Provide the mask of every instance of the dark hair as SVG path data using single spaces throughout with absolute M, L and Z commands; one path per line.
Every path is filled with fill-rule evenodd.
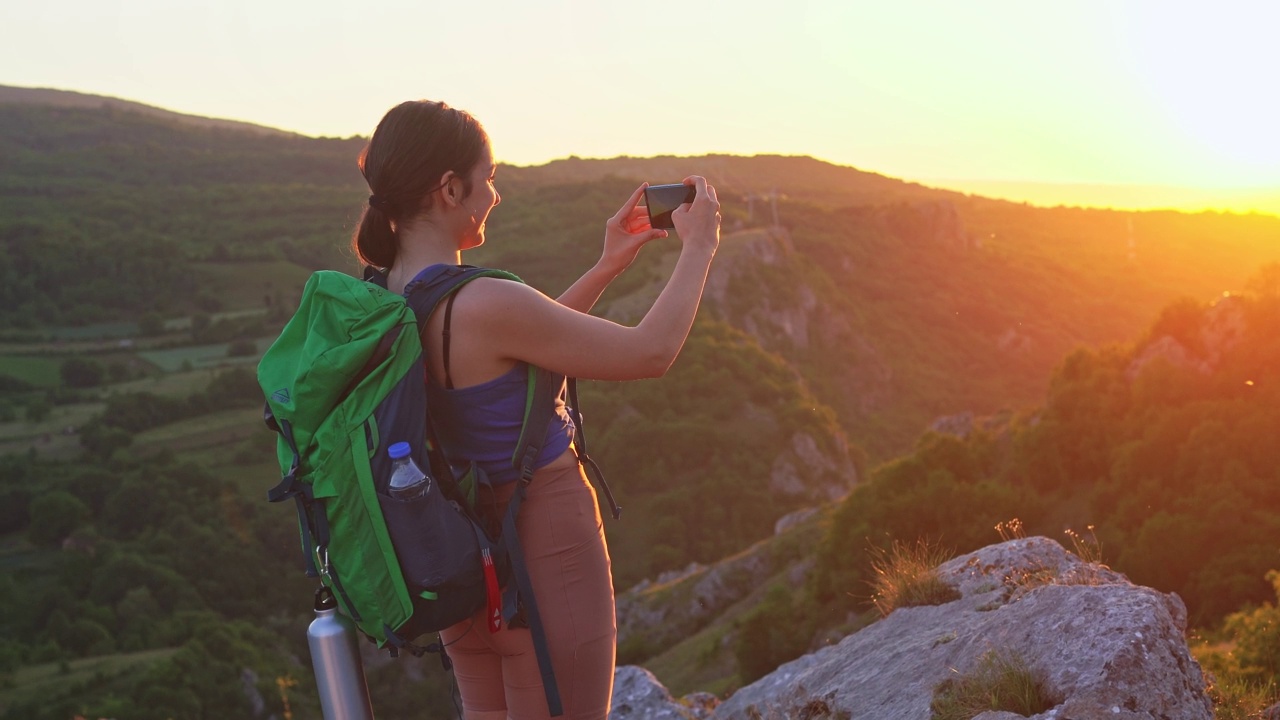
M 488 139 L 480 123 L 467 112 L 450 107 L 444 103 L 423 100 L 403 102 L 386 113 L 359 158 L 359 167 L 373 193 L 353 237 L 352 246 L 362 263 L 386 269 L 394 264 L 398 248 L 395 229 L 430 209 L 432 192 L 440 187 L 440 179 L 448 170 L 456 173 L 463 181 L 464 197 L 471 192 L 470 174 L 483 155 Z

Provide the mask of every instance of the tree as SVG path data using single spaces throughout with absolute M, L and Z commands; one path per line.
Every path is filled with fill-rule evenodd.
M 33 499 L 29 508 L 30 526 L 28 530 L 28 537 L 35 545 L 53 545 L 59 543 L 87 520 L 90 515 L 90 508 L 84 503 L 65 491 L 54 491 Z
M 147 336 L 153 336 L 160 335 L 164 330 L 164 322 L 161 316 L 153 312 L 143 314 L 139 320 L 139 330 L 142 335 Z
M 99 458 L 109 459 L 116 450 L 129 446 L 133 440 L 133 436 L 128 430 L 98 422 L 94 422 L 83 429 L 80 435 L 80 443 L 88 452 Z
M 105 376 L 105 370 L 101 363 L 88 358 L 72 357 L 63 362 L 60 368 L 60 373 L 63 383 L 71 387 L 82 388 L 94 387 L 101 384 Z

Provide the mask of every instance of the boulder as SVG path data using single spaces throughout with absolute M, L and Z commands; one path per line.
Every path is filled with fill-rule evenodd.
M 936 688 L 946 680 L 970 671 L 991 651 L 1021 659 L 1053 708 L 1035 716 L 1035 720 L 1099 718 L 1167 720 L 1209 720 L 1214 716 L 1202 674 L 1185 643 L 1186 610 L 1179 597 L 1132 584 L 1121 574 L 1082 560 L 1047 538 L 1025 538 L 991 546 L 941 565 L 938 575 L 960 592 L 961 598 L 942 605 L 902 608 L 836 644 L 802 657 L 735 693 L 712 716 L 717 720 L 777 717 L 812 717 L 816 707 L 830 717 L 928 720 Z M 1010 718 L 1004 713 L 985 713 L 984 720 Z
M 636 666 L 624 666 L 616 668 L 613 694 L 608 720 L 703 720 L 708 717 L 718 702 L 715 697 L 706 693 L 694 693 L 679 700 L 674 699 L 662 684 L 646 669 Z

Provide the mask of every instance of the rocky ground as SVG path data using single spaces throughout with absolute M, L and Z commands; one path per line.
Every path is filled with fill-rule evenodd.
M 990 654 L 1019 659 L 1029 671 L 1051 708 L 1032 716 L 1033 720 L 1209 720 L 1214 714 L 1200 667 L 1191 656 L 1185 640 L 1186 610 L 1180 598 L 1130 583 L 1123 575 L 1084 561 L 1046 537 L 1010 540 L 952 560 L 939 567 L 939 576 L 959 592 L 959 598 L 941 605 L 903 608 L 837 643 L 784 665 L 720 703 L 702 692 L 675 699 L 645 670 L 634 666 L 619 668 L 611 719 L 616 720 L 733 720 L 838 718 L 842 720 L 928 720 L 939 686 L 972 671 Z M 1011 720 L 1022 715 L 987 712 L 979 720 Z

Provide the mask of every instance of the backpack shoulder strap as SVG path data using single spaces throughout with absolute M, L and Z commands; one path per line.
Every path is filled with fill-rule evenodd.
M 561 700 L 552 666 L 547 642 L 515 524 L 527 485 L 533 476 L 533 466 L 543 445 L 552 413 L 548 411 L 564 382 L 564 378 L 530 365 L 526 404 L 520 439 L 512 462 L 521 472 L 518 488 L 504 515 L 501 545 L 508 555 L 515 581 L 506 590 L 502 615 L 509 621 L 515 613 L 517 595 L 523 600 L 550 713 L 554 716 L 562 714 Z M 479 277 L 494 277 L 522 282 L 517 276 L 504 271 L 468 266 L 443 266 L 418 279 L 406 288 L 407 303 L 416 315 L 421 337 L 429 318 L 441 301 L 451 296 L 465 284 Z
M 442 265 L 432 272 L 416 279 L 407 286 L 404 293 L 409 306 L 414 312 L 417 318 L 420 334 L 431 315 L 440 302 L 454 293 L 466 284 L 479 277 L 494 277 L 524 283 L 519 277 L 507 271 L 464 265 Z

